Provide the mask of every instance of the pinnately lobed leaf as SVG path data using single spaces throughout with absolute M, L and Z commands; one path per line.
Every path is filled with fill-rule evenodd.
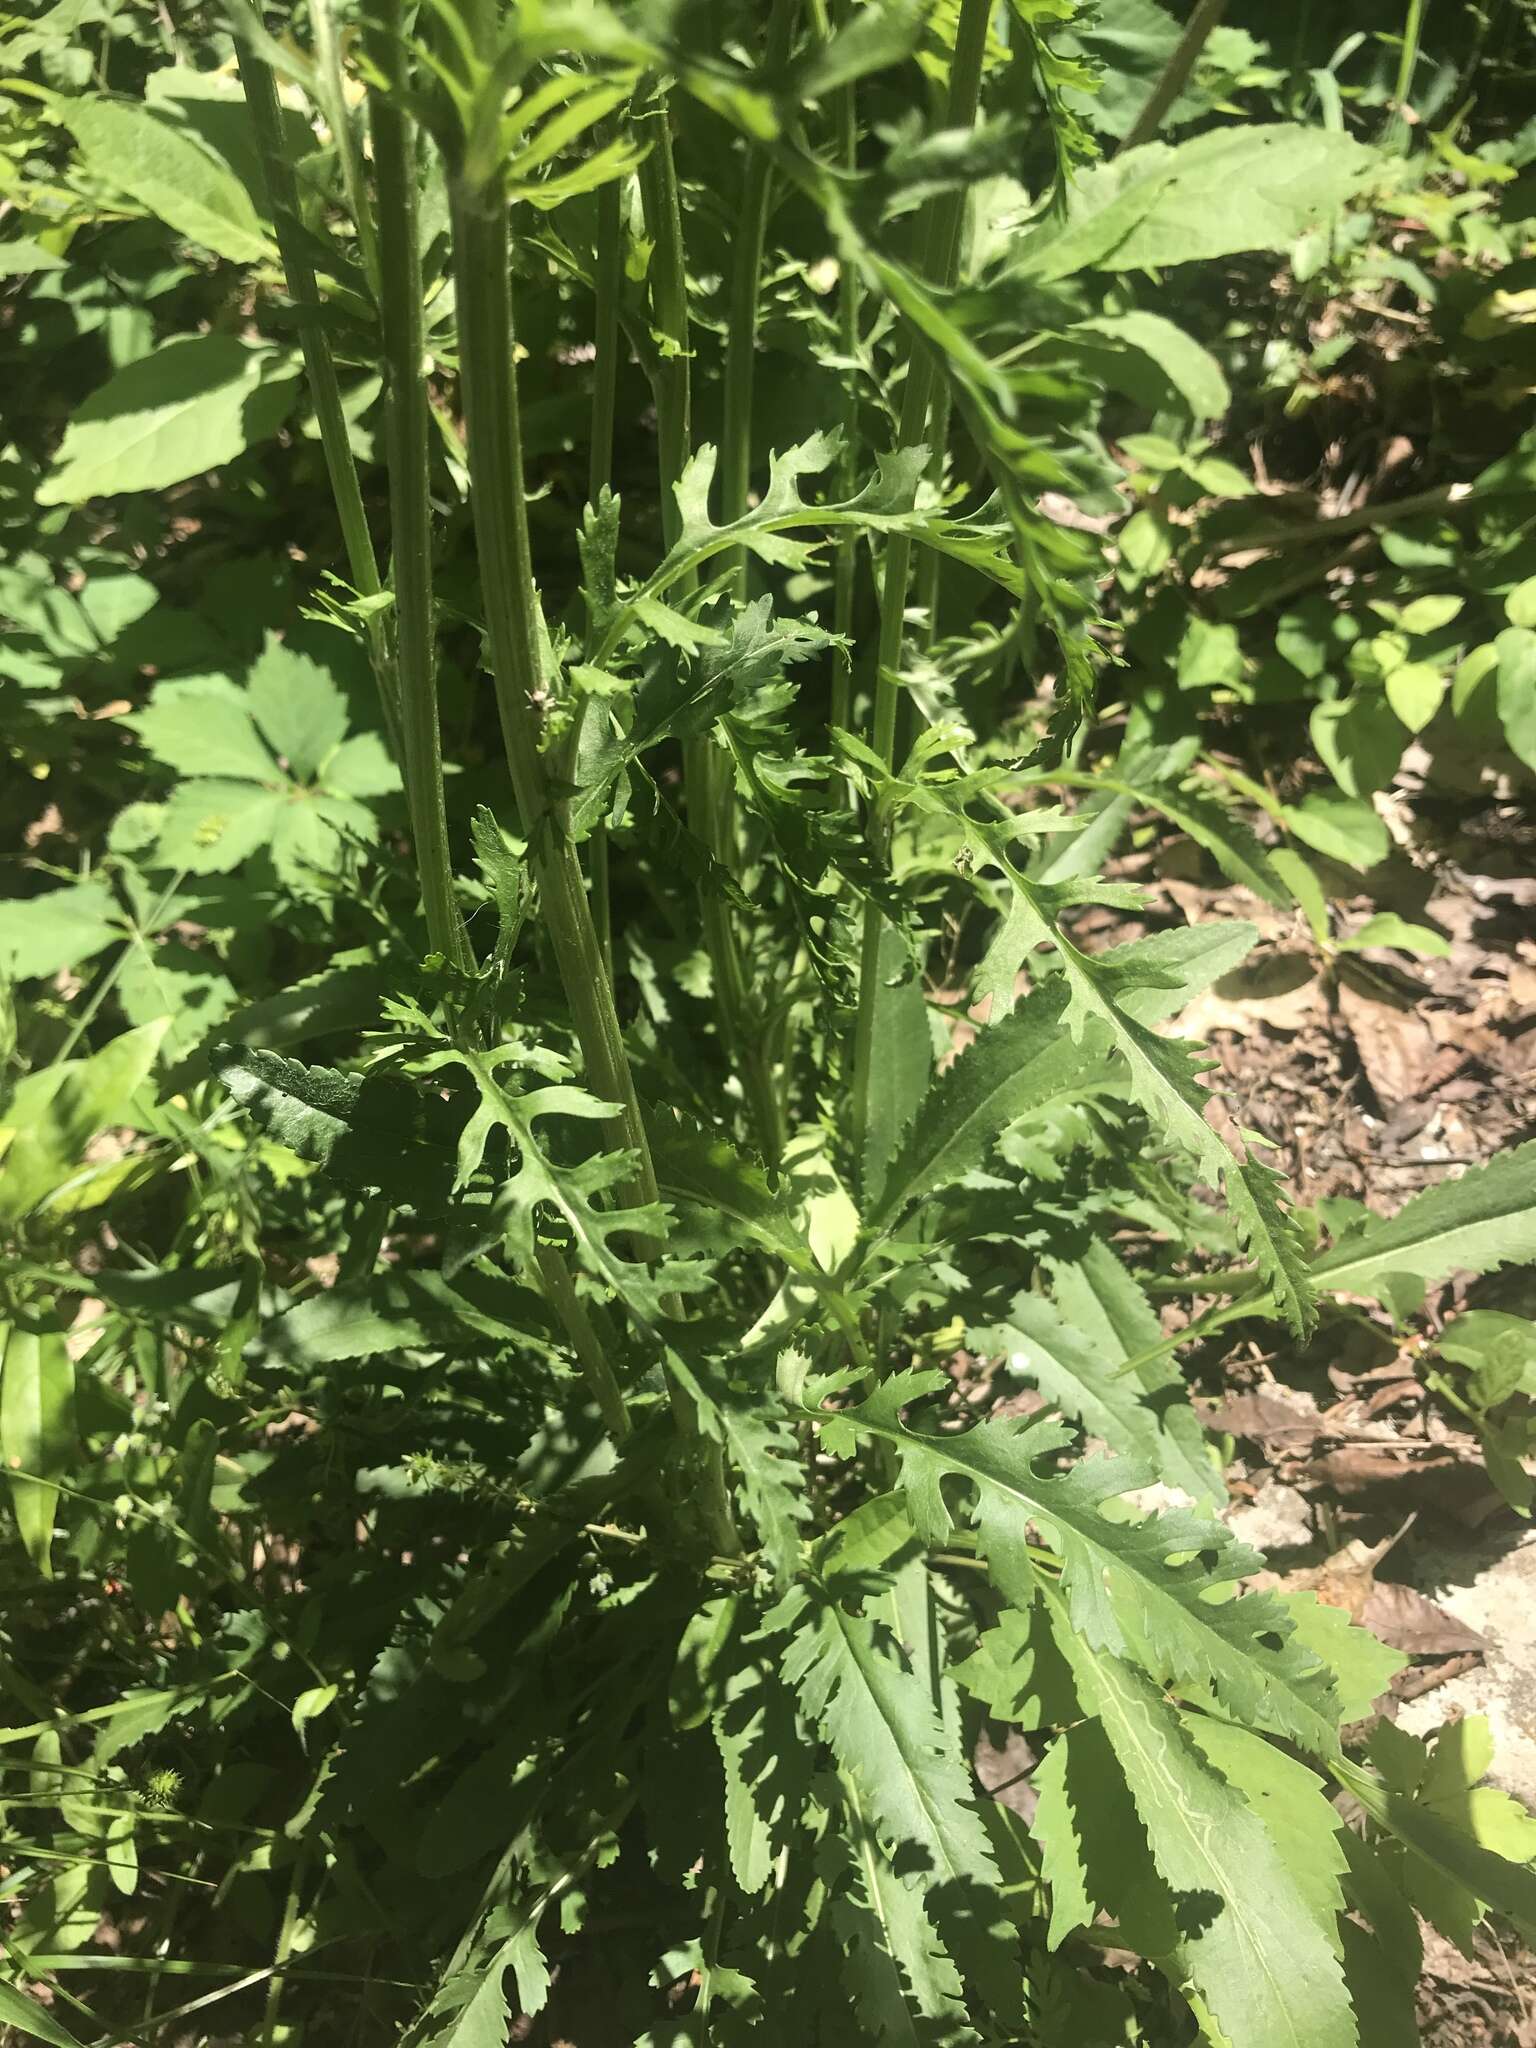
M 1289 1611 L 1270 1593 L 1213 1598 L 1254 1568 L 1255 1557 L 1216 1524 L 1179 1511 L 1136 1523 L 1109 1519 L 1102 1505 L 1146 1482 L 1147 1471 L 1121 1460 L 1091 1459 L 1060 1473 L 1041 1473 L 1037 1464 L 1066 1440 L 1067 1431 L 1051 1420 L 986 1422 L 960 1434 L 925 1434 L 910 1427 L 902 1410 L 943 1383 L 942 1374 L 913 1370 L 892 1377 L 859 1405 L 815 1418 L 833 1442 L 868 1436 L 893 1445 L 915 1524 L 931 1540 L 940 1540 L 953 1524 L 942 1485 L 947 1477 L 964 1481 L 972 1492 L 978 1544 L 1007 1599 L 1027 1607 L 1038 1589 L 1028 1533 L 1032 1525 L 1049 1529 L 1062 1560 L 1061 1586 L 1072 1624 L 1090 1646 L 1139 1665 L 1161 1681 L 1210 1687 L 1223 1708 L 1245 1723 L 1287 1736 L 1318 1756 L 1331 1756 L 1338 1748 L 1339 1711 L 1328 1668 L 1297 1641 Z

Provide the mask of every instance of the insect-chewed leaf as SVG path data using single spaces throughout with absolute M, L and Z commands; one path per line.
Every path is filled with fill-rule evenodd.
M 219 1044 L 210 1050 L 210 1065 L 233 1097 L 269 1136 L 323 1169 L 343 1186 L 388 1196 L 418 1211 L 432 1214 L 446 1207 L 452 1188 L 462 1115 L 401 1075 L 377 1072 L 352 1074 L 301 1063 L 254 1047 Z
M 1036 1462 L 1063 1445 L 1068 1432 L 1054 1421 L 992 1421 L 958 1434 L 921 1434 L 903 1420 L 903 1408 L 948 1383 L 940 1372 L 913 1371 L 893 1376 L 862 1404 L 814 1419 L 836 1436 L 873 1436 L 896 1447 L 915 1525 L 928 1540 L 940 1540 L 952 1524 L 942 1485 L 947 1476 L 964 1478 L 974 1488 L 978 1541 L 1004 1594 L 1022 1608 L 1034 1598 L 1037 1577 L 1030 1555 L 1030 1524 L 1048 1528 L 1062 1557 L 1062 1586 L 1073 1624 L 1088 1644 L 1139 1665 L 1161 1681 L 1210 1685 L 1224 1708 L 1245 1723 L 1290 1737 L 1318 1755 L 1337 1751 L 1339 1717 L 1330 1671 L 1294 1638 L 1294 1623 L 1283 1603 L 1267 1592 L 1219 1598 L 1256 1566 L 1256 1557 L 1218 1524 L 1178 1511 L 1138 1523 L 1111 1521 L 1102 1504 L 1146 1482 L 1147 1472 L 1122 1460 L 1093 1459 L 1060 1474 L 1038 1472 Z

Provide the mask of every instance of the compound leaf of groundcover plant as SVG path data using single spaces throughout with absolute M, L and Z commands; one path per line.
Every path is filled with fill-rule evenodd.
M 13 979 L 46 978 L 67 967 L 77 967 L 126 934 L 126 927 L 110 885 L 99 881 L 86 881 L 0 905 L 0 975 Z
M 1528 1941 L 1536 1938 L 1536 1867 L 1512 1861 L 1483 1845 L 1452 1805 L 1440 1808 L 1417 1790 L 1391 1785 L 1371 1769 L 1339 1757 L 1329 1766 L 1340 1784 L 1356 1798 L 1369 1820 L 1406 1851 L 1405 1883 L 1410 1892 L 1449 1937 L 1468 1948 L 1480 1905 L 1501 1913 Z
M 941 1542 L 953 1526 L 942 1482 L 962 1480 L 974 1491 L 978 1544 L 1004 1597 L 1022 1609 L 1035 1597 L 1037 1575 L 1030 1556 L 1030 1524 L 1049 1529 L 1062 1561 L 1061 1586 L 1073 1624 L 1088 1645 L 1134 1662 L 1163 1682 L 1211 1685 L 1223 1708 L 1244 1723 L 1286 1735 L 1317 1755 L 1329 1756 L 1338 1748 L 1338 1711 L 1330 1671 L 1295 1638 L 1293 1619 L 1281 1600 L 1264 1591 L 1216 1599 L 1255 1568 L 1255 1555 L 1219 1525 L 1191 1512 L 1172 1511 L 1142 1522 L 1114 1521 L 1103 1513 L 1103 1504 L 1147 1482 L 1148 1471 L 1125 1460 L 1093 1457 L 1063 1472 L 1037 1471 L 1037 1464 L 1067 1443 L 1071 1431 L 1053 1419 L 989 1421 L 962 1433 L 930 1436 L 903 1421 L 902 1409 L 947 1382 L 941 1372 L 915 1370 L 894 1375 L 861 1403 L 833 1414 L 812 1412 L 830 1449 L 847 1449 L 864 1436 L 895 1446 L 913 1522 L 926 1541 Z
M 287 787 L 269 788 L 257 782 L 202 778 L 179 783 L 165 804 L 154 857 L 159 866 L 178 868 L 192 874 L 227 874 L 262 849 L 271 848 L 288 804 Z
M 13 1326 L 4 1332 L 3 1354 L 0 1358 L 0 1461 L 6 1469 L 16 1521 L 27 1554 L 43 1577 L 52 1578 L 51 1543 L 59 1496 L 56 1482 L 70 1467 L 75 1453 L 74 1368 L 63 1333 L 57 1331 L 37 1332 Z
M 89 169 L 109 185 L 129 195 L 186 238 L 238 263 L 260 262 L 269 248 L 249 193 L 229 169 L 188 135 L 143 105 L 90 96 L 65 105 L 65 117 Z
M 1357 2030 L 1339 1957 L 1337 1932 L 1323 1924 L 1315 1869 L 1299 1877 L 1247 1798 L 1204 1758 L 1160 1689 L 1117 1657 L 1094 1654 L 1085 1646 L 1054 1595 L 1049 1601 L 1061 1648 L 1074 1667 L 1085 1708 L 1099 1716 L 1115 1766 L 1123 1773 L 1159 1875 L 1172 1892 L 1178 1960 L 1233 2048 L 1356 2048 Z
M 1324 219 L 1356 189 L 1375 162 L 1374 154 L 1345 134 L 1290 123 L 1227 125 L 1178 145 L 1149 142 L 1083 172 L 1069 189 L 1064 221 L 1037 230 L 1019 250 L 1018 265 L 1028 275 L 1047 283 L 1089 268 L 1117 270 L 1150 268 L 1253 250 L 1287 248 L 1304 229 Z
M 98 496 L 165 489 L 232 460 L 249 446 L 276 433 L 294 402 L 298 385 L 287 359 L 226 334 L 174 338 L 118 371 L 76 408 L 69 422 L 54 467 L 36 491 L 39 505 L 79 504 Z
M 270 1137 L 326 1171 L 338 1184 L 367 1193 L 383 1193 L 415 1209 L 435 1212 L 446 1206 L 454 1179 L 461 1120 L 450 1105 L 401 1076 L 376 1070 L 360 1075 L 307 1065 L 255 1047 L 220 1044 L 210 1049 L 210 1065 L 229 1093 Z
M 244 692 L 224 677 L 206 677 L 188 681 L 171 680 L 157 684 L 145 709 L 124 716 L 122 723 L 137 732 L 148 753 L 181 776 L 271 783 L 281 779 L 281 770 L 253 724 L 252 708 Z
M 1373 1219 L 1313 1260 L 1312 1277 L 1320 1287 L 1341 1293 L 1379 1295 L 1396 1279 L 1433 1286 L 1458 1269 L 1481 1275 L 1511 1263 L 1536 1260 L 1536 1141 L 1518 1147 L 1414 1197 L 1390 1219 Z
M 301 783 L 314 779 L 347 735 L 348 715 L 346 699 L 323 665 L 268 633 L 261 654 L 248 672 L 245 685 L 250 713 L 269 745 L 286 763 L 288 773 Z

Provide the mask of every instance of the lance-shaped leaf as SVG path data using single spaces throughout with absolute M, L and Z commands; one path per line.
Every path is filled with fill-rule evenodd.
M 877 1230 L 889 1229 L 905 1211 L 983 1164 L 1001 1131 L 1020 1116 L 1105 1077 L 1108 1067 L 1107 1055 L 1090 1044 L 1074 1044 L 1063 1028 L 1067 992 L 1050 986 L 1030 996 L 1003 1021 L 983 1030 L 963 1055 L 933 1083 L 886 1178 L 881 1197 L 868 1221 Z
M 1100 1763 L 1122 1774 L 1143 1828 L 1155 1871 L 1171 1892 L 1176 1958 L 1233 2048 L 1356 2048 L 1357 2030 L 1339 1956 L 1337 1870 L 1340 1862 L 1331 1840 L 1330 1811 L 1318 1780 L 1294 1764 L 1307 1783 L 1286 1776 L 1287 1758 L 1278 1758 L 1286 1798 L 1315 1802 L 1309 1821 L 1277 1841 L 1244 1795 L 1204 1754 L 1156 1686 L 1117 1657 L 1094 1654 L 1079 1637 L 1059 1600 L 1049 1600 L 1061 1648 L 1072 1662 L 1085 1706 L 1099 1717 L 1107 1743 Z M 1329 1838 L 1322 1871 L 1310 1860 L 1325 1833 Z M 1090 1899 L 1097 1882 L 1091 1857 L 1083 1867 Z
M 937 2037 L 946 2043 L 978 2039 L 967 2023 L 962 1981 L 924 1906 L 922 1892 L 899 1878 L 881 1847 L 868 1808 L 868 1797 L 856 1778 L 845 1773 L 840 1782 L 842 1803 L 837 1825 L 828 1831 L 821 1864 L 830 1889 L 829 1910 L 832 1928 L 843 1949 L 862 2040 L 905 2048 L 928 2048 L 936 2033 L 922 2021 L 941 2022 Z
M 1391 1219 L 1374 1220 L 1314 1260 L 1312 1274 L 1319 1285 L 1343 1293 L 1378 1295 L 1396 1278 L 1431 1287 L 1457 1270 L 1486 1274 L 1506 1264 L 1536 1260 L 1536 1144 L 1519 1147 L 1413 1198 Z
M 997 1880 L 990 1843 L 975 1807 L 975 1793 L 963 1762 L 935 1708 L 928 1688 L 912 1671 L 894 1640 L 866 1615 L 851 1612 L 845 1602 L 854 1588 L 806 1584 L 796 1587 L 767 1617 L 767 1626 L 790 1633 L 784 1661 L 785 1677 L 798 1689 L 806 1715 L 821 1729 L 841 1766 L 858 1780 L 882 1838 L 919 1852 L 909 1863 L 921 1873 L 924 1888 Z
M 1125 989 L 1145 983 L 1145 970 L 1114 956 L 1084 954 L 1065 934 L 1055 916 L 1051 893 L 1012 871 L 1016 914 L 1029 941 L 1055 947 L 1070 995 L 1062 1017 L 1068 1031 L 1086 1045 L 1098 1046 L 1105 1036 L 1124 1064 L 1133 1094 L 1162 1134 L 1188 1152 L 1211 1184 L 1223 1186 L 1241 1239 L 1248 1246 L 1288 1323 L 1300 1334 L 1313 1326 L 1317 1315 L 1307 1267 L 1296 1233 L 1281 1211 L 1278 1194 L 1279 1175 L 1255 1159 L 1239 1162 L 1203 1117 L 1206 1092 L 1199 1084 L 1194 1058 L 1188 1049 L 1156 1033 L 1129 1014 L 1122 999 Z
M 1295 1639 L 1293 1618 L 1279 1598 L 1265 1592 L 1223 1597 L 1260 1563 L 1256 1553 L 1237 1543 L 1223 1527 L 1191 1513 L 1173 1512 L 1138 1523 L 1110 1520 L 1102 1505 L 1148 1481 L 1149 1472 L 1122 1459 L 1092 1459 L 1061 1473 L 1039 1472 L 1036 1464 L 1069 1441 L 1070 1430 L 1053 1420 L 993 1420 L 957 1434 L 921 1434 L 903 1420 L 903 1407 L 949 1383 L 939 1371 L 911 1371 L 893 1376 L 858 1406 L 815 1417 L 833 1448 L 870 1436 L 896 1447 L 914 1523 L 926 1541 L 943 1541 L 953 1525 L 942 1482 L 958 1476 L 973 1488 L 978 1542 L 1005 1597 L 1022 1609 L 1035 1597 L 1031 1526 L 1049 1529 L 1062 1560 L 1061 1584 L 1073 1625 L 1089 1645 L 1136 1663 L 1161 1682 L 1211 1687 L 1224 1709 L 1242 1722 L 1288 1736 L 1313 1752 L 1330 1756 L 1337 1748 L 1338 1711 L 1330 1671 Z
M 0 1327 L 0 1456 L 6 1468 L 17 1526 L 29 1558 L 43 1577 L 52 1578 L 51 1544 L 59 1496 L 57 1481 L 69 1470 L 75 1454 L 75 1369 L 62 1332 Z
M 976 1808 L 974 1789 L 960 1751 L 958 1733 L 937 1708 L 930 1686 L 876 1621 L 844 1604 L 867 1590 L 866 1582 L 802 1580 L 765 1619 L 765 1628 L 788 1632 L 784 1676 L 798 1690 L 804 1712 L 823 1734 L 844 1778 L 853 1780 L 873 1834 L 898 1875 L 922 1894 L 926 1912 L 965 1972 L 1002 2015 L 1017 2005 L 1017 1973 L 1010 1953 L 1012 1942 L 994 1902 L 998 1873 L 988 1833 Z

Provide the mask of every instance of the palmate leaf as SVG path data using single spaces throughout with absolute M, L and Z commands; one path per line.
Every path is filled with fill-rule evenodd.
M 1317 1777 L 1275 1751 L 1273 1766 L 1242 1751 L 1244 1731 L 1218 1731 L 1208 1757 L 1155 1684 L 1120 1659 L 1094 1653 L 1082 1641 L 1058 1597 L 1048 1599 L 1060 1648 L 1073 1664 L 1085 1707 L 1098 1716 L 1106 1741 L 1097 1758 L 1099 1766 L 1122 1774 L 1143 1829 L 1153 1868 L 1173 1895 L 1174 1956 L 1233 2048 L 1356 2048 L 1357 2030 L 1339 1956 L 1337 1872 L 1343 1862 L 1331 1838 L 1337 1823 Z M 1280 1840 L 1265 1827 L 1245 1786 L 1231 1782 L 1219 1767 L 1222 1755 L 1288 1812 Z M 1080 1883 L 1087 1902 L 1102 1903 L 1102 1858 L 1089 1854 L 1081 1864 Z M 1052 1800 L 1043 1819 L 1046 1837 L 1065 1823 L 1065 1809 Z M 1240 1744 L 1221 1747 L 1227 1733 L 1238 1735 Z M 1053 1939 L 1065 1930 L 1053 1915 Z M 1135 1943 L 1134 1924 L 1122 1931 Z
M 1412 1198 L 1393 1218 L 1372 1221 L 1313 1260 L 1311 1271 L 1317 1284 L 1333 1292 L 1380 1296 L 1397 1281 L 1432 1287 L 1459 1269 L 1481 1275 L 1513 1262 L 1536 1261 L 1536 1145 L 1533 1141 Z
M 834 1414 L 810 1411 L 832 1449 L 869 1436 L 896 1447 L 913 1522 L 926 1541 L 941 1542 L 954 1524 L 942 1486 L 946 1478 L 964 1480 L 974 1491 L 978 1542 L 1006 1599 L 1023 1609 L 1035 1597 L 1038 1576 L 1030 1554 L 1030 1524 L 1048 1528 L 1062 1561 L 1061 1585 L 1073 1626 L 1089 1646 L 1137 1664 L 1161 1682 L 1211 1688 L 1223 1708 L 1241 1722 L 1289 1737 L 1311 1752 L 1328 1757 L 1337 1750 L 1339 1715 L 1330 1671 L 1294 1638 L 1294 1621 L 1283 1603 L 1268 1592 L 1216 1599 L 1257 1567 L 1258 1557 L 1221 1527 L 1192 1513 L 1172 1512 L 1141 1523 L 1110 1521 L 1102 1504 L 1147 1482 L 1147 1470 L 1118 1459 L 1091 1459 L 1057 1475 L 1037 1471 L 1036 1463 L 1064 1446 L 1071 1432 L 1054 1420 L 993 1420 L 958 1434 L 929 1435 L 907 1425 L 902 1408 L 949 1383 L 940 1371 L 908 1371 L 888 1379 L 864 1402 Z
M 1442 1728 L 1428 1747 L 1386 1721 L 1378 1724 L 1370 1748 L 1375 1770 L 1344 1758 L 1334 1759 L 1330 1769 L 1387 1840 L 1378 1846 L 1378 1864 L 1391 1873 L 1413 1906 L 1469 1955 L 1475 1931 L 1489 1906 L 1506 1918 L 1529 1940 L 1536 1939 L 1536 1819 L 1507 1794 L 1479 1783 L 1493 1758 L 1488 1723 L 1476 1715 Z

